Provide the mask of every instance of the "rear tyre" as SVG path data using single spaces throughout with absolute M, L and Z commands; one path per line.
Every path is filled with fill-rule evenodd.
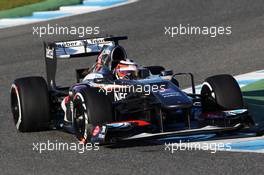
M 111 101 L 104 92 L 100 92 L 99 93 L 98 88 L 86 88 L 88 89 L 83 89 L 75 94 L 74 101 L 75 121 L 76 135 L 79 140 L 89 141 L 92 137 L 93 131 L 96 126 L 100 126 L 106 123 L 109 123 L 113 121 L 113 116 L 112 103 Z
M 15 125 L 18 130 L 22 132 L 26 132 L 39 131 L 48 129 L 51 120 L 49 100 L 49 95 L 47 85 L 45 81 L 42 77 L 27 77 L 25 78 L 16 79 L 13 83 L 11 87 L 11 108 Z
M 207 78 L 204 82 L 201 89 L 202 101 L 203 110 L 206 111 L 227 110 L 232 110 L 244 108 L 244 104 L 241 91 L 239 86 L 236 80 L 230 75 L 223 74 L 225 75 L 218 75 Z

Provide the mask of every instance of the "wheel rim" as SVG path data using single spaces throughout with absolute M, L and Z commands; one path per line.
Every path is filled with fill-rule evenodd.
M 21 108 L 20 99 L 17 86 L 13 84 L 11 88 L 11 110 L 13 115 L 13 119 L 17 129 L 19 129 L 21 122 Z
M 217 110 L 217 105 L 216 101 L 215 94 L 210 84 L 206 82 L 204 82 L 202 88 L 201 93 L 202 97 L 203 109 L 206 111 L 212 111 Z
M 85 140 L 89 139 L 89 111 L 85 104 L 85 102 L 83 96 L 80 94 L 76 94 L 74 104 L 74 110 L 75 122 L 76 134 L 79 140 Z

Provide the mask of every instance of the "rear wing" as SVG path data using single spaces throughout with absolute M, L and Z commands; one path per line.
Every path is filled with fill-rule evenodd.
M 45 58 L 46 65 L 47 81 L 49 88 L 55 88 L 56 86 L 55 79 L 57 67 L 57 60 L 60 59 L 70 58 L 77 57 L 81 57 L 97 55 L 101 52 L 104 47 L 118 45 L 118 41 L 121 40 L 126 40 L 127 38 L 126 36 L 122 36 L 120 37 L 108 37 L 92 38 L 76 40 L 64 41 L 60 41 L 49 43 L 44 42 L 44 46 Z
M 93 39 L 73 40 L 72 41 L 58 42 L 50 43 L 46 44 L 45 49 L 46 49 L 45 53 L 46 57 L 51 59 L 56 58 L 63 58 L 80 57 L 90 55 L 95 55 L 99 53 L 104 45 L 108 45 L 109 46 L 114 45 L 114 41 L 105 41 L 105 38 L 97 38 Z

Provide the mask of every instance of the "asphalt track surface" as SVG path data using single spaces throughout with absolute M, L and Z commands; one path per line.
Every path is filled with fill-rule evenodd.
M 142 0 L 142 1 L 124 6 L 88 14 L 48 22 L 52 24 L 82 26 L 97 26 L 101 27 L 101 34 L 128 35 L 129 41 L 121 43 L 127 48 L 129 57 L 133 58 L 142 64 L 163 65 L 178 72 L 193 72 L 196 78 L 196 82 L 200 82 L 209 75 L 221 73 L 240 74 L 264 68 L 264 35 L 263 31 L 264 25 L 264 1 L 252 0 L 224 0 L 218 1 L 208 0 L 204 1 L 200 0 Z M 74 39 L 76 36 L 56 36 L 41 38 L 32 35 L 32 25 L 18 27 L 0 30 L 0 85 L 1 112 L 0 133 L 0 174 L 62 174 L 66 175 L 77 174 L 213 174 L 263 174 L 264 168 L 264 158 L 262 154 L 221 152 L 215 154 L 205 151 L 179 151 L 172 154 L 164 150 L 164 145 L 136 146 L 116 149 L 102 148 L 98 151 L 87 151 L 83 154 L 70 151 L 59 151 L 39 153 L 32 150 L 32 142 L 38 142 L 57 141 L 76 142 L 74 137 L 65 133 L 54 131 L 35 133 L 17 133 L 12 121 L 9 104 L 9 88 L 13 79 L 24 76 L 35 75 L 45 75 L 43 57 L 42 40 L 57 40 Z M 187 36 L 170 38 L 164 34 L 164 26 L 176 26 L 181 23 L 201 26 L 232 25 L 232 35 L 213 38 L 206 36 Z M 64 84 L 74 83 L 74 71 L 71 66 L 84 67 L 93 62 L 94 58 L 61 62 L 58 81 Z M 47 23 L 33 24 L 38 27 Z

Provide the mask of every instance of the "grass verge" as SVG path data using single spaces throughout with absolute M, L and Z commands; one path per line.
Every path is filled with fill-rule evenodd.
M 44 0 L 11 0 L 13 1 L 7 0 L 1 0 L 0 3 L 0 8 L 1 12 L 3 10 L 11 9 L 16 7 L 23 6 L 31 4 L 36 3 L 43 1 L 46 1 Z
M 79 4 L 83 1 L 81 0 L 46 0 L 32 4 L 26 5 L 19 7 L 14 8 L 0 11 L 0 18 L 12 18 L 17 17 L 28 16 L 32 15 L 33 12 L 38 11 L 42 11 L 53 10 L 58 9 L 60 6 L 67 5 Z M 18 1 L 20 0 L 16 0 L 14 1 Z M 9 0 L 10 3 L 11 0 Z M 33 1 L 35 1 L 34 0 L 30 0 Z M 7 0 L 3 0 L 5 1 Z M 38 0 L 35 0 L 36 1 Z
M 264 125 L 263 119 L 264 115 L 264 80 L 261 80 L 254 83 L 248 85 L 242 88 L 243 97 L 245 102 L 248 107 L 249 111 L 251 114 L 255 122 L 260 125 Z
M 243 95 L 246 100 L 250 103 L 251 103 L 259 105 L 263 105 L 264 107 L 264 80 L 259 80 L 261 81 L 258 81 L 252 84 L 250 84 L 242 88 Z

